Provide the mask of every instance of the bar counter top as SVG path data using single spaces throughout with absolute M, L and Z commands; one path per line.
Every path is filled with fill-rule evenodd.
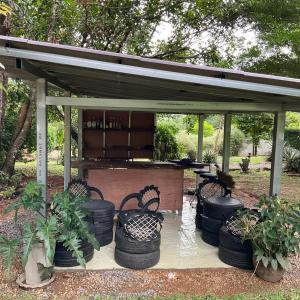
M 101 161 L 83 160 L 81 161 L 77 160 L 73 160 L 71 164 L 72 169 L 73 168 L 86 169 L 114 169 L 118 168 L 131 169 L 162 169 L 160 168 L 169 169 L 183 169 L 187 167 L 180 165 L 170 162 L 153 161 L 151 162 L 139 161 L 127 161 L 119 160 Z

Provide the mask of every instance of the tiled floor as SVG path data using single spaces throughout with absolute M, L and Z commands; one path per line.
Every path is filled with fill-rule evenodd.
M 184 202 L 182 217 L 180 217 L 173 213 L 164 213 L 165 219 L 161 233 L 161 257 L 159 263 L 152 268 L 157 269 L 176 269 L 199 268 L 212 268 L 231 267 L 219 261 L 217 253 L 219 248 L 208 245 L 202 241 L 199 231 L 195 229 L 194 221 L 195 211 L 185 197 Z M 115 245 L 114 242 L 109 245 L 101 248 L 99 252 L 95 251 L 94 257 L 91 261 L 87 263 L 87 270 L 97 270 L 120 269 L 122 268 L 114 262 L 114 251 Z M 72 270 L 83 269 L 80 267 L 75 267 L 71 268 L 60 268 L 56 270 Z

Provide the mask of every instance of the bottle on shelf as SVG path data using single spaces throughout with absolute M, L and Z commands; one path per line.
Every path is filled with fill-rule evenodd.
M 109 127 L 111 130 L 112 126 L 112 119 L 110 117 L 109 122 Z
M 87 128 L 91 128 L 92 127 L 92 123 L 90 119 L 87 121 Z
M 92 123 L 92 128 L 95 129 L 96 127 L 96 122 L 95 118 L 93 118 Z

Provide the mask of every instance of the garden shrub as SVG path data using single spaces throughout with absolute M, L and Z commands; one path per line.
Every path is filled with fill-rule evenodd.
M 238 156 L 243 147 L 243 144 L 245 140 L 245 136 L 243 132 L 237 128 L 232 126 L 231 133 L 230 151 L 231 156 Z M 219 155 L 222 155 L 223 153 L 223 132 L 221 132 L 220 135 L 217 146 L 217 149 L 216 149 Z
M 300 173 L 300 151 L 292 147 L 287 143 L 285 143 L 283 153 L 283 159 L 285 162 L 285 170 L 289 172 L 293 172 Z
M 298 129 L 286 129 L 285 132 L 285 141 L 292 147 L 298 150 L 300 150 L 300 130 Z
M 164 124 L 158 124 L 156 128 L 155 141 L 155 158 L 158 160 L 164 161 L 170 159 L 178 159 L 180 158 L 183 151 L 176 139 L 174 129 L 166 124 L 162 123 Z
M 194 160 L 197 156 L 198 138 L 196 134 L 189 134 L 184 131 L 180 131 L 176 136 L 176 139 L 182 150 L 181 156 L 190 158 L 190 159 Z
M 204 151 L 203 156 L 203 162 L 206 163 L 216 163 L 217 161 L 217 153 L 211 149 L 207 149 L 209 150 Z

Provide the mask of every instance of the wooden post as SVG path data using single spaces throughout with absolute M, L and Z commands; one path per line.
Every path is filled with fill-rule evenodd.
M 274 114 L 274 120 L 273 138 L 272 151 L 272 158 L 271 169 L 270 184 L 270 188 L 269 192 L 270 196 L 276 195 L 280 195 L 281 185 L 282 166 L 283 160 L 283 149 L 284 141 L 285 119 L 285 112 L 279 112 Z
M 82 160 L 83 155 L 82 148 L 82 130 L 83 118 L 83 114 L 82 109 L 78 109 L 78 159 L 79 161 Z M 83 169 L 79 168 L 78 171 L 78 177 L 82 179 L 83 177 Z
M 223 172 L 228 173 L 229 173 L 230 154 L 230 146 L 231 128 L 231 114 L 229 113 L 225 113 L 224 128 L 223 148 L 223 153 L 222 168 Z
M 70 181 L 71 177 L 71 107 L 69 106 L 65 106 L 64 109 L 64 190 L 66 190 Z
M 36 80 L 37 96 L 36 102 L 37 104 L 36 109 L 37 143 L 37 182 L 42 184 L 42 193 L 45 200 L 47 199 L 47 118 L 46 95 L 46 80 L 42 78 Z M 41 212 L 44 215 L 46 215 L 46 207 L 44 207 Z

